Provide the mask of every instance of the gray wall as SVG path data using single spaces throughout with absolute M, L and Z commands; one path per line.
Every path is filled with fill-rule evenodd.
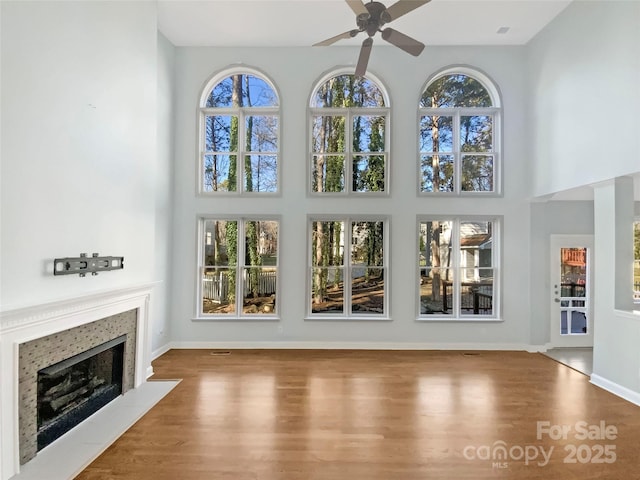
M 544 345 L 550 341 L 550 303 L 551 299 L 550 278 L 550 236 L 554 234 L 578 235 L 594 235 L 594 214 L 592 201 L 552 201 L 531 204 L 531 254 L 530 259 L 531 299 L 531 309 L 530 318 L 531 332 L 530 336 L 532 345 Z
M 447 346 L 458 344 L 523 346 L 529 343 L 529 302 L 528 252 L 529 248 L 529 208 L 526 196 L 528 155 L 524 105 L 526 97 L 526 51 L 521 47 L 428 48 L 420 58 L 413 58 L 393 48 L 375 47 L 369 69 L 389 91 L 392 109 L 391 124 L 390 196 L 386 198 L 355 198 L 346 202 L 333 198 L 310 198 L 306 195 L 307 109 L 312 90 L 324 73 L 338 66 L 353 64 L 358 55 L 358 48 L 340 47 L 328 49 L 300 48 L 176 48 L 176 104 L 175 197 L 173 257 L 172 336 L 177 345 L 210 345 L 214 342 L 236 342 L 243 345 L 285 345 L 300 342 L 322 346 L 359 343 L 363 345 L 426 344 Z M 501 92 L 504 109 L 504 198 L 417 198 L 417 108 L 420 95 L 429 77 L 445 67 L 463 63 L 478 68 L 494 80 Z M 282 196 L 256 201 L 228 197 L 200 197 L 196 196 L 197 132 L 197 108 L 202 89 L 211 75 L 239 62 L 258 69 L 273 81 L 281 94 L 282 116 Z M 468 214 L 504 216 L 502 322 L 416 323 L 416 217 L 422 214 Z M 307 238 L 305 216 L 309 213 L 389 214 L 391 221 L 391 322 L 339 322 L 305 321 Z M 281 322 L 194 322 L 197 273 L 196 226 L 198 216 L 204 214 L 238 214 L 247 213 L 281 215 Z

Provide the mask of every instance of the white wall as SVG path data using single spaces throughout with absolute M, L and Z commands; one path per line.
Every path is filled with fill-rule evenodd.
M 540 196 L 640 171 L 640 118 L 637 113 L 640 107 L 640 3 L 625 1 L 574 1 L 529 44 L 528 72 L 530 85 L 532 124 L 532 195 Z
M 592 382 L 597 384 L 640 405 L 640 352 L 637 345 L 640 340 L 640 315 L 631 313 L 631 287 L 633 248 L 631 240 L 631 226 L 634 218 L 633 189 L 632 178 L 622 177 L 609 182 L 604 182 L 594 187 L 595 249 L 596 288 L 594 302 L 595 309 L 594 350 Z
M 275 342 L 303 342 L 323 346 L 337 345 L 341 342 L 371 344 L 425 344 L 446 346 L 456 344 L 524 345 L 529 343 L 529 278 L 527 273 L 529 244 L 529 207 L 526 199 L 528 142 L 523 105 L 526 97 L 525 48 L 427 48 L 420 58 L 413 58 L 394 48 L 379 46 L 373 50 L 369 69 L 388 87 L 392 107 L 390 198 L 352 199 L 347 212 L 388 214 L 391 218 L 391 322 L 338 322 L 304 321 L 306 301 L 306 213 L 344 213 L 345 208 L 341 200 L 308 198 L 306 192 L 307 106 L 312 87 L 324 73 L 337 66 L 354 64 L 358 53 L 357 48 L 178 48 L 176 56 L 176 101 L 175 210 L 174 215 L 172 337 L 177 346 L 229 342 L 264 345 Z M 474 65 L 494 79 L 502 93 L 504 109 L 504 198 L 466 199 L 417 197 L 417 107 L 422 88 L 430 75 L 451 64 Z M 212 74 L 239 62 L 257 68 L 273 80 L 281 93 L 282 113 L 282 196 L 251 204 L 249 200 L 232 198 L 201 198 L 196 196 L 197 137 L 196 133 L 198 100 L 204 85 Z M 503 323 L 419 323 L 415 322 L 416 294 L 416 215 L 429 214 L 480 214 L 504 216 L 503 273 Z M 196 274 L 196 219 L 201 213 L 240 214 L 248 212 L 282 215 L 281 232 L 281 322 L 194 322 Z
M 158 168 L 156 157 L 157 101 L 156 12 L 151 2 L 22 2 L 2 1 L 2 114 L 1 281 L 1 310 L 7 310 L 155 280 L 156 191 Z M 124 271 L 105 272 L 93 277 L 53 276 L 53 258 L 78 255 L 82 252 L 125 256 Z
M 171 266 L 171 246 L 172 232 L 171 228 L 173 205 L 173 183 L 172 179 L 174 140 L 174 96 L 175 48 L 162 34 L 158 32 L 158 92 L 157 115 L 157 138 L 158 142 L 157 161 L 156 202 L 156 214 L 154 238 L 155 244 L 155 279 L 162 281 L 155 288 L 153 293 L 155 300 L 150 316 L 152 336 L 151 341 L 151 350 L 155 357 L 169 341 L 171 329 L 169 317 L 170 300 L 172 295 L 170 270 Z

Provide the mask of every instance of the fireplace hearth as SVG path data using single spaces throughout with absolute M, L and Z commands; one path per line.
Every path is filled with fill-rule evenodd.
M 37 446 L 38 452 L 123 393 L 123 365 L 126 334 L 38 371 L 37 380 Z

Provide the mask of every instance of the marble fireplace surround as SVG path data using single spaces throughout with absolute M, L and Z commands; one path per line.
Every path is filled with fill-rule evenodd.
M 145 285 L 130 288 L 114 290 L 16 310 L 1 312 L 0 318 L 0 480 L 7 480 L 20 471 L 20 432 L 19 413 L 20 409 L 19 388 L 19 361 L 20 345 L 44 337 L 133 310 L 136 315 L 135 358 L 133 388 L 139 387 L 153 372 L 150 362 L 148 320 L 149 300 L 153 285 Z

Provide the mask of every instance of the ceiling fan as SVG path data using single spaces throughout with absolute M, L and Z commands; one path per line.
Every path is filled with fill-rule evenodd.
M 353 38 L 361 32 L 366 32 L 368 37 L 363 41 L 355 72 L 356 76 L 363 76 L 366 71 L 372 47 L 374 35 L 379 31 L 384 40 L 396 46 L 414 56 L 418 56 L 424 48 L 424 44 L 390 27 L 381 29 L 386 24 L 429 2 L 431 0 L 399 0 L 388 8 L 381 3 L 373 0 L 366 4 L 361 0 L 344 0 L 357 16 L 356 19 L 357 29 L 353 29 L 317 43 L 312 46 L 328 46 L 342 39 Z

